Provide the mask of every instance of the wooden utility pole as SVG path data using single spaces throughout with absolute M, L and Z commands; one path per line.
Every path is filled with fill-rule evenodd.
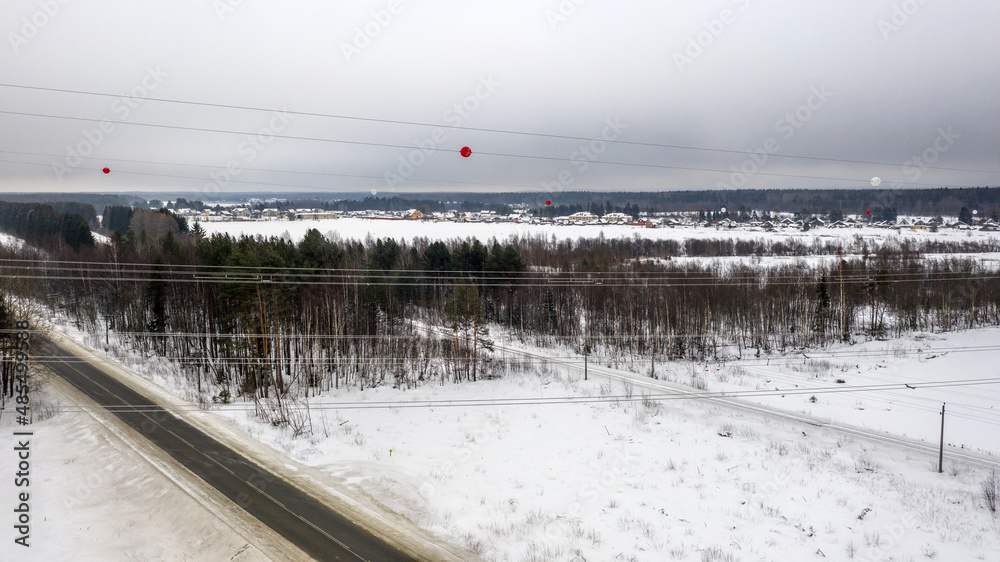
M 943 403 L 941 413 L 941 432 L 940 437 L 939 460 L 939 468 L 938 472 L 941 473 L 943 472 L 943 458 L 944 436 L 945 407 L 945 403 Z
M 589 344 L 584 344 L 584 368 L 585 382 L 588 378 L 588 360 L 589 348 Z

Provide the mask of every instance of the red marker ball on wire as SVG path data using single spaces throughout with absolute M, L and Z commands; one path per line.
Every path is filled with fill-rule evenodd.
M 551 205 L 552 203 L 552 201 L 550 200 L 546 200 L 546 205 Z
M 466 158 L 470 157 L 472 153 L 471 148 L 470 149 L 468 146 L 464 147 L 460 150 L 461 157 L 462 156 Z
M 110 169 L 107 167 L 106 167 L 102 170 L 104 174 L 108 174 L 110 173 Z
M 867 210 L 866 213 L 866 215 L 871 215 L 871 211 L 869 210 Z

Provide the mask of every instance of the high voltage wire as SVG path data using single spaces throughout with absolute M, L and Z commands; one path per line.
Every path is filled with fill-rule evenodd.
M 331 269 L 270 266 L 215 266 L 89 262 L 49 262 L 33 259 L 2 259 L 0 278 L 136 282 L 168 282 L 234 284 L 317 285 L 344 286 L 360 285 L 393 286 L 424 286 L 435 283 L 445 284 L 462 282 L 479 287 L 667 287 L 731 287 L 802 284 L 804 278 L 812 282 L 816 270 L 827 272 L 826 268 L 811 268 L 801 274 L 728 275 L 724 277 L 701 271 L 691 273 L 626 271 L 592 273 L 580 272 L 550 273 L 527 271 L 519 273 L 480 271 L 467 271 L 465 275 L 458 271 L 437 272 L 432 270 Z M 900 272 L 890 273 L 887 279 L 870 272 L 836 276 L 836 270 L 827 280 L 827 285 L 848 284 L 886 284 L 955 281 L 992 280 L 1000 278 L 1000 272 L 983 270 L 979 273 L 954 271 Z M 962 258 L 966 263 L 973 258 Z
M 284 340 L 333 340 L 364 341 L 369 340 L 422 341 L 435 337 L 443 340 L 454 337 L 455 333 L 437 332 L 422 334 L 337 334 L 188 332 L 111 331 L 115 336 L 150 338 L 195 338 L 240 339 L 259 339 L 268 338 Z M 716 363 L 765 361 L 769 364 L 782 365 L 792 365 L 821 359 L 899 355 L 943 354 L 957 352 L 1000 351 L 1000 345 L 964 346 L 948 346 L 925 347 L 916 349 L 832 350 L 808 350 L 800 350 L 800 355 L 771 358 L 744 358 L 733 361 L 722 359 Z M 582 334 L 572 339 L 584 339 L 594 343 L 609 340 L 634 340 L 638 343 L 692 339 L 712 339 L 726 337 L 734 334 L 705 333 L 701 334 L 619 334 L 607 335 L 590 333 L 586 336 Z M 19 333 L 47 334 L 48 330 L 34 329 L 23 330 L 11 329 L 1 329 L 0 334 Z M 559 356 L 547 355 L 539 361 L 561 360 L 584 361 L 577 355 Z M 620 359 L 618 355 L 601 355 L 593 353 L 587 355 L 593 360 L 607 359 Z M 501 350 L 516 353 L 531 353 L 498 345 Z M 295 362 L 295 358 L 272 358 L 277 362 L 282 363 L 290 361 Z M 246 361 L 260 361 L 265 359 L 252 358 Z M 552 337 L 557 340 L 567 338 Z
M 533 271 L 455 270 L 352 268 L 303 267 L 272 265 L 250 266 L 233 265 L 153 264 L 129 262 L 62 262 L 37 259 L 0 259 L 0 267 L 15 269 L 25 269 L 41 267 L 46 271 L 92 273 L 165 274 L 200 274 L 222 279 L 226 275 L 266 275 L 272 277 L 293 277 L 298 278 L 321 277 L 361 277 L 374 274 L 390 274 L 396 277 L 418 277 L 422 279 L 444 281 L 470 280 L 470 277 L 481 277 L 497 281 L 533 280 L 542 279 L 573 280 L 671 280 L 682 281 L 719 279 L 719 273 L 710 269 L 681 271 L 650 271 L 646 270 L 589 272 L 585 271 Z M 916 271 L 886 272 L 896 278 L 922 279 L 929 277 L 965 274 L 972 275 L 974 271 Z M 830 283 L 855 280 L 874 280 L 871 272 L 860 272 L 839 276 L 834 270 L 834 276 L 827 278 Z M 781 268 L 777 268 L 778 273 L 767 274 L 766 279 L 802 279 L 802 274 L 783 274 Z M 725 275 L 726 279 L 748 281 L 760 281 L 759 272 L 745 275 Z M 804 270 L 810 274 L 821 267 L 811 266 Z M 971 257 L 956 258 L 965 263 L 975 260 Z M 20 265 L 26 262 L 32 265 Z
M 27 268 L 29 264 L 56 271 L 129 271 L 133 273 L 198 273 L 202 269 L 213 275 L 238 273 L 245 274 L 264 274 L 274 276 L 321 277 L 333 275 L 355 276 L 376 273 L 402 273 L 442 280 L 463 278 L 467 275 L 487 276 L 493 279 L 508 280 L 543 277 L 600 279 L 622 277 L 647 279 L 708 280 L 717 279 L 718 275 L 710 270 L 657 272 L 653 271 L 613 271 L 591 272 L 579 271 L 551 272 L 527 270 L 513 273 L 505 271 L 471 270 L 447 270 L 443 271 L 403 268 L 395 269 L 310 267 L 304 266 L 224 265 L 133 262 L 104 262 L 77 260 L 52 260 L 36 258 L 0 258 L 0 266 L 11 263 L 8 267 Z M 911 272 L 891 272 L 892 276 L 915 276 L 952 275 L 971 272 L 943 271 Z M 872 273 L 857 273 L 849 275 L 838 275 L 834 270 L 835 276 L 828 278 L 829 283 L 855 279 L 872 280 Z M 727 279 L 760 280 L 760 274 L 726 275 Z M 778 275 L 768 275 L 768 279 L 781 278 L 801 279 L 801 274 Z M 838 257 L 832 254 L 805 256 L 779 256 L 796 258 L 819 257 Z M 955 258 L 964 263 L 976 260 L 969 256 Z M 810 265 L 809 272 L 818 268 Z M 731 256 L 751 258 L 755 256 Z M 873 257 L 872 262 L 879 264 Z
M 589 142 L 598 141 L 614 144 L 732 154 L 745 156 L 748 152 L 715 148 L 621 140 L 610 140 L 579 136 L 508 130 L 510 129 L 485 128 L 436 124 L 424 122 L 397 120 L 326 113 L 289 110 L 280 110 L 284 114 L 378 123 L 451 129 L 469 131 Z M 277 110 L 251 106 L 149 97 L 143 97 L 144 100 L 185 105 L 273 113 Z M 103 97 L 120 98 L 124 95 L 61 88 L 34 86 L 20 84 L 0 83 L 0 87 L 34 90 Z M 770 157 L 781 158 L 896 167 L 899 163 L 844 159 L 788 154 L 775 154 Z M 994 174 L 1000 174 L 1000 170 L 988 170 L 934 166 L 929 166 L 925 169 L 948 171 L 957 171 Z
M 308 408 L 321 410 L 354 409 L 377 409 L 502 406 L 580 404 L 655 401 L 690 400 L 717 398 L 732 398 L 778 396 L 809 394 L 813 395 L 867 392 L 907 389 L 904 383 L 883 385 L 865 385 L 854 387 L 822 387 L 775 390 L 744 390 L 711 392 L 697 391 L 682 391 L 641 395 L 584 396 L 466 399 L 386 401 L 363 401 L 310 403 Z M 101 405 L 111 411 L 199 411 L 203 409 L 200 405 L 189 405 L 165 407 L 151 404 L 144 409 L 144 405 Z M 945 388 L 1000 384 L 1000 378 L 984 379 L 965 379 L 932 383 L 912 383 L 918 388 Z M 226 409 L 258 409 L 257 404 L 246 404 L 245 406 L 237 405 Z M 85 407 L 82 411 L 94 411 Z
M 411 150 L 425 150 L 429 152 L 452 152 L 457 153 L 459 149 L 431 148 L 422 148 L 406 145 L 299 136 L 274 133 L 269 136 L 283 139 L 342 144 Z M 590 160 L 590 164 L 690 171 L 731 174 L 732 170 L 708 168 L 600 160 Z M 254 136 L 253 132 L 137 122 L 120 122 L 116 124 L 139 127 L 144 127 L 247 136 Z M 864 183 L 868 181 L 857 178 L 848 178 L 757 171 L 753 175 L 855 182 Z M 516 154 L 481 151 L 475 151 L 476 155 L 563 162 L 572 162 L 571 158 Z M 66 120 L 89 121 L 100 121 L 100 119 L 23 112 L 5 111 L 0 110 L 0 114 L 4 114 Z M 205 180 L 205 178 L 186 176 L 175 176 L 152 173 L 143 173 L 146 175 Z M 908 185 L 919 185 L 933 187 L 941 187 L 937 184 L 907 182 Z M 299 187 L 291 184 L 278 184 L 287 187 Z M 13 162 L 21 164 L 42 165 L 33 163 Z
M 275 187 L 290 187 L 309 190 L 334 191 L 351 192 L 354 188 L 334 188 L 326 186 L 315 186 L 275 182 L 266 182 L 228 178 L 226 183 L 237 183 Z M 301 174 L 322 176 L 385 180 L 385 176 L 379 176 L 284 170 L 249 168 L 240 168 L 244 171 Z M 466 181 L 427 179 L 408 177 L 406 181 L 426 183 L 446 183 L 462 185 L 477 185 L 493 187 L 506 187 L 537 188 L 537 185 L 519 184 L 507 184 L 473 181 Z M 217 166 L 106 158 L 86 157 L 85 160 L 92 160 L 104 162 L 123 162 L 172 166 L 217 169 Z M 196 179 L 209 182 L 211 178 L 151 172 L 141 172 L 116 169 L 115 174 L 122 174 L 161 177 L 179 179 Z M 53 164 L 0 159 L 0 162 L 47 167 Z M 0 153 L 46 156 L 61 158 L 66 155 L 35 153 L 28 153 L 0 150 Z M 100 167 L 92 170 L 84 169 L 96 173 L 101 173 Z
M 0 273 L 0 279 L 16 279 L 137 283 L 161 282 L 166 284 L 181 283 L 226 284 L 230 285 L 251 284 L 257 285 L 328 286 L 427 287 L 430 279 L 424 279 L 415 281 L 367 280 L 358 276 L 352 280 L 308 281 L 235 278 L 171 278 L 152 279 L 148 277 L 106 277 L 70 275 L 24 274 Z M 578 281 L 518 282 L 514 280 L 506 282 L 493 281 L 487 282 L 471 282 L 466 279 L 468 286 L 498 288 L 569 288 L 574 287 L 596 289 L 633 288 L 676 288 L 737 287 L 752 284 L 752 281 L 734 283 L 730 282 L 691 283 L 680 280 L 650 282 L 642 280 L 603 281 L 594 281 L 586 282 Z M 1000 275 L 973 276 L 959 276 L 947 278 L 925 279 L 879 280 L 879 284 L 917 283 L 927 281 L 934 282 L 957 281 L 983 281 L 1000 279 Z M 796 281 L 768 282 L 768 286 L 781 286 L 802 285 L 802 280 Z M 852 285 L 872 282 L 870 280 L 844 281 Z
M 200 272 L 196 270 L 172 268 L 168 265 L 153 265 L 145 269 L 122 266 L 116 268 L 96 262 L 92 267 L 76 266 L 42 267 L 40 273 L 38 266 L 16 265 L 1 266 L 13 274 L 21 270 L 46 275 L 73 275 L 80 277 L 90 275 L 158 277 L 162 280 L 170 280 L 182 276 L 196 280 L 228 282 L 285 279 L 294 282 L 318 279 L 325 281 L 369 280 L 374 276 L 385 277 L 396 283 L 466 282 L 471 285 L 483 282 L 534 283 L 615 283 L 674 282 L 680 284 L 700 281 L 726 285 L 737 285 L 769 283 L 785 280 L 800 282 L 805 278 L 812 280 L 815 274 L 812 269 L 799 274 L 759 274 L 751 276 L 731 275 L 724 276 L 707 274 L 687 275 L 672 273 L 619 272 L 614 274 L 577 272 L 555 273 L 537 273 L 527 272 L 512 275 L 508 272 L 478 271 L 461 274 L 451 271 L 440 274 L 433 270 L 415 270 L 411 273 L 405 270 L 381 269 L 331 270 L 314 269 L 310 272 L 293 272 L 279 266 L 264 266 L 252 271 L 241 270 Z M 892 273 L 890 278 L 874 278 L 872 274 L 861 273 L 828 278 L 827 283 L 833 285 L 838 283 L 928 281 L 964 279 L 988 279 L 993 271 L 984 270 L 980 272 L 940 271 Z

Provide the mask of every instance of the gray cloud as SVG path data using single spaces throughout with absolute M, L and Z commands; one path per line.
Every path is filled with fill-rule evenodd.
M 299 0 L 274 4 L 247 0 L 145 1 L 11 0 L 0 17 L 0 82 L 121 94 L 119 99 L 0 87 L 0 110 L 92 118 L 91 122 L 0 114 L 0 190 L 328 190 L 333 191 L 550 190 L 564 171 L 573 179 L 564 189 L 697 189 L 721 187 L 863 187 L 872 176 L 882 176 L 884 185 L 997 185 L 1000 174 L 931 169 L 927 166 L 967 169 L 1000 169 L 996 125 L 1000 120 L 1000 38 L 992 28 L 1000 18 L 1000 5 L 963 0 L 825 1 L 820 2 L 739 0 L 610 3 L 591 0 L 486 3 L 385 1 L 342 3 Z M 766 157 L 608 143 L 597 155 L 580 157 L 584 141 L 466 131 L 448 125 L 600 138 L 609 118 L 629 125 L 617 140 L 741 151 L 765 150 Z M 418 122 L 428 127 L 298 116 L 274 131 L 275 113 L 168 104 L 140 99 L 144 96 Z M 272 134 L 408 146 L 395 148 L 274 138 Z M 144 127 L 139 122 L 246 132 L 252 136 Z M 888 163 L 879 165 L 782 158 L 783 154 Z M 74 167 L 66 163 L 79 148 L 90 153 Z M 555 160 L 491 156 L 487 153 L 547 157 Z M 471 159 L 457 155 L 463 145 L 474 149 Z M 832 93 L 821 102 L 812 93 L 818 89 Z M 97 137 L 102 119 L 111 130 Z M 943 145 L 939 130 L 953 132 Z M 484 80 L 496 86 L 484 96 Z

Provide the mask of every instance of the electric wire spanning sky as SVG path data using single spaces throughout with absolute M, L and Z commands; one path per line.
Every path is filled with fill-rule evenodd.
M 999 74 L 1000 40 L 991 25 L 1000 19 L 1000 6 L 981 2 L 839 1 L 766 3 L 744 0 L 689 3 L 513 2 L 411 4 L 402 0 L 329 5 L 302 1 L 268 5 L 223 0 L 179 5 L 158 0 L 127 6 L 105 0 L 83 3 L 14 1 L 0 15 L 6 51 L 0 64 L 0 189 L 7 191 L 192 191 L 210 195 L 238 191 L 305 191 L 360 192 L 629 190 L 982 186 L 998 184 Z

